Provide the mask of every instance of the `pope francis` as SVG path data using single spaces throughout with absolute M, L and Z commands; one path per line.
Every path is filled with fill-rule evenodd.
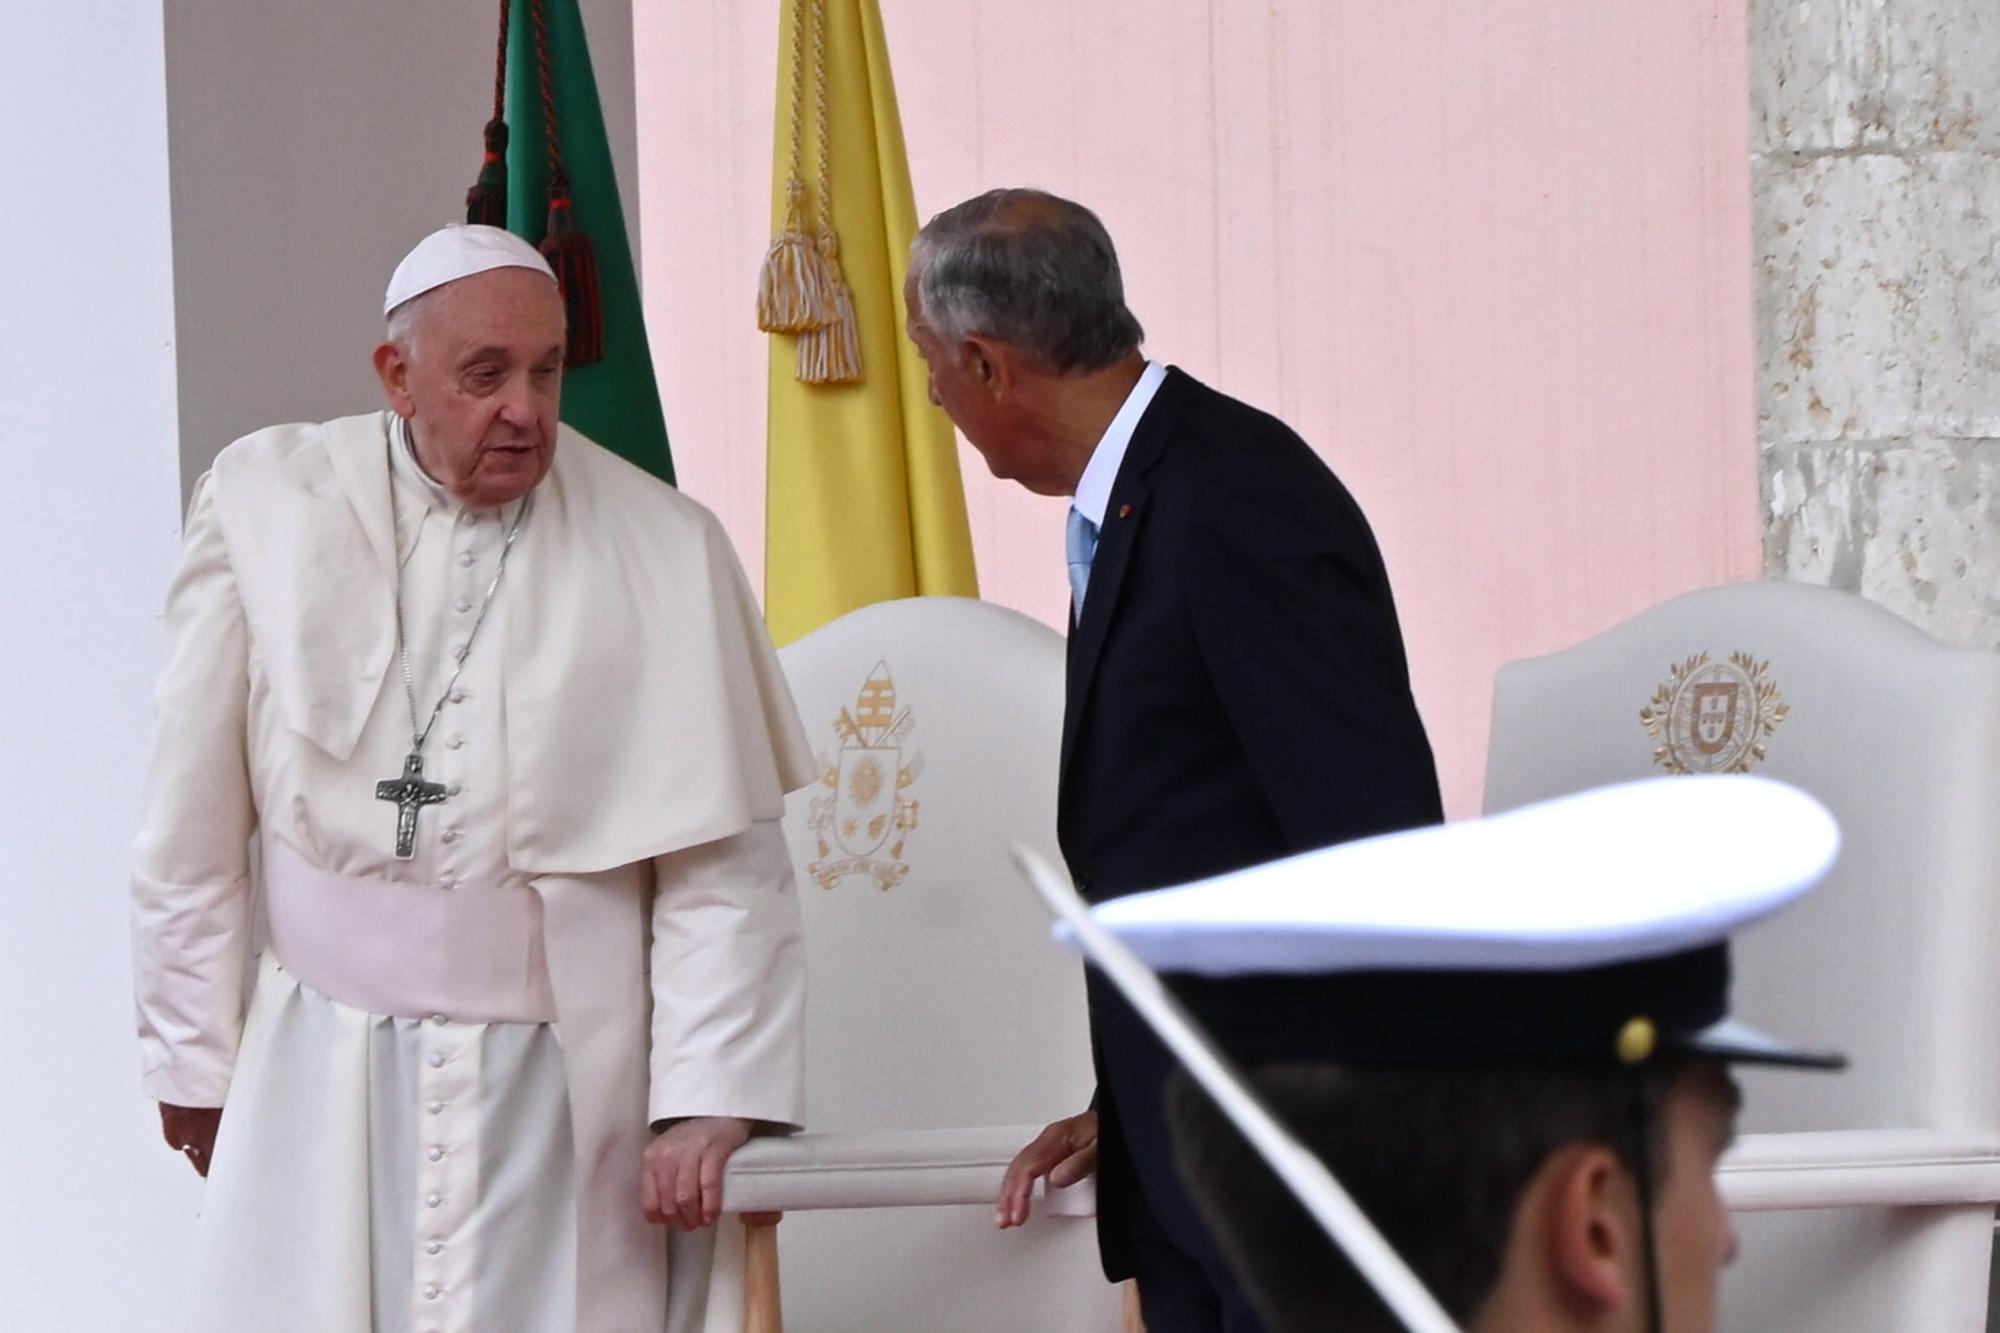
M 628 1331 L 699 1328 L 724 1162 L 752 1133 L 789 1131 L 800 1121 L 803 979 L 798 905 L 780 822 L 784 794 L 813 778 L 811 757 L 750 591 L 719 525 L 697 504 L 557 423 L 566 331 L 554 275 L 533 247 L 496 228 L 461 226 L 427 236 L 394 272 L 385 301 L 387 336 L 374 355 L 388 411 L 262 430 L 225 448 L 196 491 L 166 615 L 170 644 L 133 883 L 137 1006 L 146 1091 L 159 1101 L 166 1140 L 208 1178 L 196 1249 L 192 1328 L 211 1333 L 545 1330 Z

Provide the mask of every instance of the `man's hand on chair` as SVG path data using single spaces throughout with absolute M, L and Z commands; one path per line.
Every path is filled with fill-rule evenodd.
M 1030 1203 L 1035 1182 L 1046 1176 L 1052 1189 L 1071 1186 L 1096 1172 L 1099 1128 L 1097 1113 L 1093 1110 L 1051 1123 L 1013 1159 L 1004 1175 L 997 1202 L 996 1224 L 1001 1230 L 1026 1224 L 1030 1215 Z
M 723 1171 L 728 1158 L 751 1137 L 752 1121 L 730 1117 L 696 1117 L 678 1121 L 657 1135 L 645 1151 L 641 1177 L 641 1203 L 647 1221 L 681 1230 L 694 1230 L 713 1224 L 721 1214 Z

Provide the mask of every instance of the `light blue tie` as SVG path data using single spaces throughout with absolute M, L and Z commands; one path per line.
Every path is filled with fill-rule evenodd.
M 1097 547 L 1099 527 L 1073 506 L 1069 511 L 1066 530 L 1066 555 L 1075 616 L 1080 619 L 1085 598 L 1091 567 Z

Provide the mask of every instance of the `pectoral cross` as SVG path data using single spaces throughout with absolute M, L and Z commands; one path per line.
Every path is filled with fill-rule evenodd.
M 402 777 L 377 783 L 377 799 L 396 803 L 398 807 L 397 835 L 395 847 L 395 859 L 409 860 L 414 858 L 417 816 L 422 806 L 444 802 L 447 797 L 447 788 L 443 784 L 426 781 L 423 775 L 421 753 L 414 751 L 406 757 Z

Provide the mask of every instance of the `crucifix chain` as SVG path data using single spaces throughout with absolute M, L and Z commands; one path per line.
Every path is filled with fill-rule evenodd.
M 377 783 L 377 799 L 395 803 L 399 809 L 395 857 L 401 861 L 414 858 L 417 814 L 423 806 L 442 803 L 449 793 L 443 784 L 427 781 L 423 773 L 423 749 L 459 679 L 472 646 L 491 609 L 507 565 L 508 555 L 532 506 L 532 492 L 524 496 L 504 539 L 497 567 L 469 633 L 455 652 L 455 664 L 427 719 L 420 721 L 413 671 L 408 651 L 403 604 L 403 568 L 393 449 L 398 436 L 410 448 L 407 423 L 401 417 L 392 417 L 393 428 L 385 432 L 385 459 L 388 466 L 392 528 L 392 561 L 395 571 L 395 620 L 398 651 L 409 711 L 412 741 L 401 776 Z

